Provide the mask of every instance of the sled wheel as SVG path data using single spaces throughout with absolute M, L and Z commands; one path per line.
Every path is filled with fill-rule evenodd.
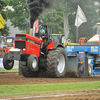
M 91 64 L 88 64 L 88 76 L 91 76 L 92 72 L 92 69 Z

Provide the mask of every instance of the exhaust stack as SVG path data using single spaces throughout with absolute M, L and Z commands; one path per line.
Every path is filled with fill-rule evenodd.
M 26 0 L 27 5 L 29 10 L 30 22 L 30 35 L 32 35 L 33 29 L 33 25 L 36 19 L 38 19 L 38 18 L 45 9 L 50 7 L 51 3 L 52 0 Z
M 28 35 L 32 35 L 33 31 L 33 28 L 30 28 L 30 34 Z

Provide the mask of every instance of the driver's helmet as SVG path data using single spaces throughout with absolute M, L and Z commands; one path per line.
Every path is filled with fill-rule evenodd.
M 41 35 L 42 37 L 45 33 L 45 30 L 43 29 L 40 30 Z

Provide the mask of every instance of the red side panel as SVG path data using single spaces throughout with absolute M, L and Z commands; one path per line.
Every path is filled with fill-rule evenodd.
M 53 49 L 53 48 L 55 44 L 55 42 L 51 42 L 47 47 L 47 49 Z
M 31 35 L 28 35 L 25 37 L 36 42 L 41 43 L 41 39 L 40 39 L 36 37 Z
M 37 56 L 38 58 L 40 55 L 40 45 L 34 44 L 35 43 L 31 43 L 27 41 L 26 42 L 26 50 L 24 51 L 22 51 L 22 53 L 33 54 Z

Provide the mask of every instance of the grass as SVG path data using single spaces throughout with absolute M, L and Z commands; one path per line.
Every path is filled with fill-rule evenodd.
M 18 72 L 18 69 L 14 69 L 8 70 L 4 69 L 0 69 L 0 72 Z
M 48 84 L 41 84 L 25 85 L 0 85 L 0 96 L 11 96 L 16 95 L 33 94 L 48 93 L 52 93 L 56 92 L 54 93 L 65 92 L 73 92 L 77 91 L 92 90 L 100 90 L 100 81 L 95 81 L 97 82 L 84 82 L 68 83 L 64 83 Z
M 20 95 L 35 94 L 48 93 L 52 93 L 56 92 L 54 93 L 64 92 L 68 92 L 72 91 L 70 92 L 74 91 L 73 92 L 77 91 L 92 90 L 100 90 L 100 81 L 96 81 L 98 82 L 81 82 L 67 83 L 63 83 L 47 84 L 41 84 L 25 85 L 0 85 L 0 96 L 7 96 Z M 0 69 L 0 72 L 18 72 L 18 69 L 14 69 L 8 70 L 4 69 Z

